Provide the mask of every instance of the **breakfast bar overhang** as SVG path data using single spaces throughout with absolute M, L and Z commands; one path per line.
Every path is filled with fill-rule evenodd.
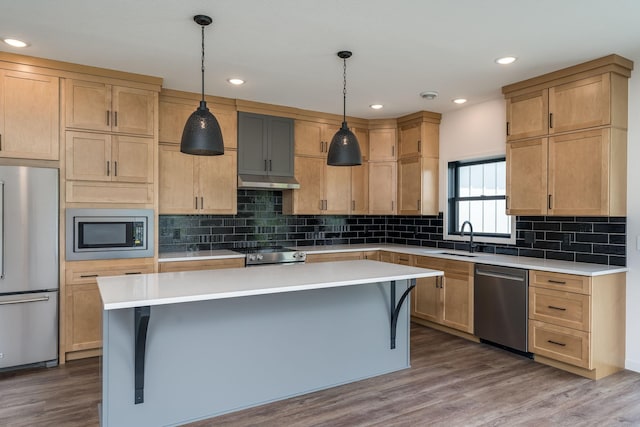
M 363 260 L 290 265 L 106 277 L 97 278 L 103 303 L 103 339 L 101 423 L 102 427 L 131 425 L 142 426 L 178 425 L 403 369 L 409 368 L 409 293 L 418 278 L 442 276 L 443 272 L 408 266 Z

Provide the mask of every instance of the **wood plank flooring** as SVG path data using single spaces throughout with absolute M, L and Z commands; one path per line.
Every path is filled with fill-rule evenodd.
M 476 344 L 429 328 L 413 325 L 411 343 L 412 365 L 410 369 L 190 424 L 189 427 L 222 426 L 288 426 L 515 426 L 640 426 L 640 374 L 624 371 L 596 382 L 536 363 L 530 360 L 484 344 Z M 22 427 L 43 426 L 99 426 L 97 405 L 100 401 L 99 358 L 70 362 L 58 368 L 27 370 L 0 374 L 0 426 Z

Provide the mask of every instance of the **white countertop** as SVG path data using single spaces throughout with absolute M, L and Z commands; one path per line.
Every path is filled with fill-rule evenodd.
M 292 247 L 292 249 L 312 254 L 382 250 L 391 252 L 471 262 L 480 264 L 495 265 L 510 267 L 586 276 L 596 276 L 619 273 L 628 271 L 628 267 L 610 266 L 600 264 L 582 263 L 536 258 L 494 254 L 478 252 L 471 254 L 465 251 L 460 251 L 437 248 L 384 244 L 356 244 L 350 245 L 306 246 Z M 204 251 L 189 253 L 184 252 L 160 254 L 159 262 L 173 261 L 241 257 L 245 255 L 228 250 L 219 251 Z M 209 255 L 214 253 L 225 253 L 219 256 Z
M 240 253 L 229 250 L 204 250 L 202 251 L 194 251 L 172 252 L 160 253 L 158 261 L 159 262 L 188 261 L 204 260 L 211 259 L 245 258 L 245 255 Z
M 337 287 L 428 277 L 442 276 L 442 271 L 433 270 L 367 260 L 285 265 L 271 265 L 255 267 L 134 275 L 101 277 L 97 279 L 104 310 L 108 310 L 209 300 Z

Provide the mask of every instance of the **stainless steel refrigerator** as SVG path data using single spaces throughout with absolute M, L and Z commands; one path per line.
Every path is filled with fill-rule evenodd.
M 58 297 L 59 283 L 58 222 L 58 169 L 15 166 L 0 166 L 0 370 L 34 364 L 56 365 L 58 356 Z

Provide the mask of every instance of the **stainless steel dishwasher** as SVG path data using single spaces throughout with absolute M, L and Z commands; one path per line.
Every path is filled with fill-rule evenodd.
M 482 340 L 522 352 L 527 353 L 528 343 L 527 327 L 528 321 L 528 270 L 506 267 L 476 264 L 475 268 L 474 287 L 474 333 Z

